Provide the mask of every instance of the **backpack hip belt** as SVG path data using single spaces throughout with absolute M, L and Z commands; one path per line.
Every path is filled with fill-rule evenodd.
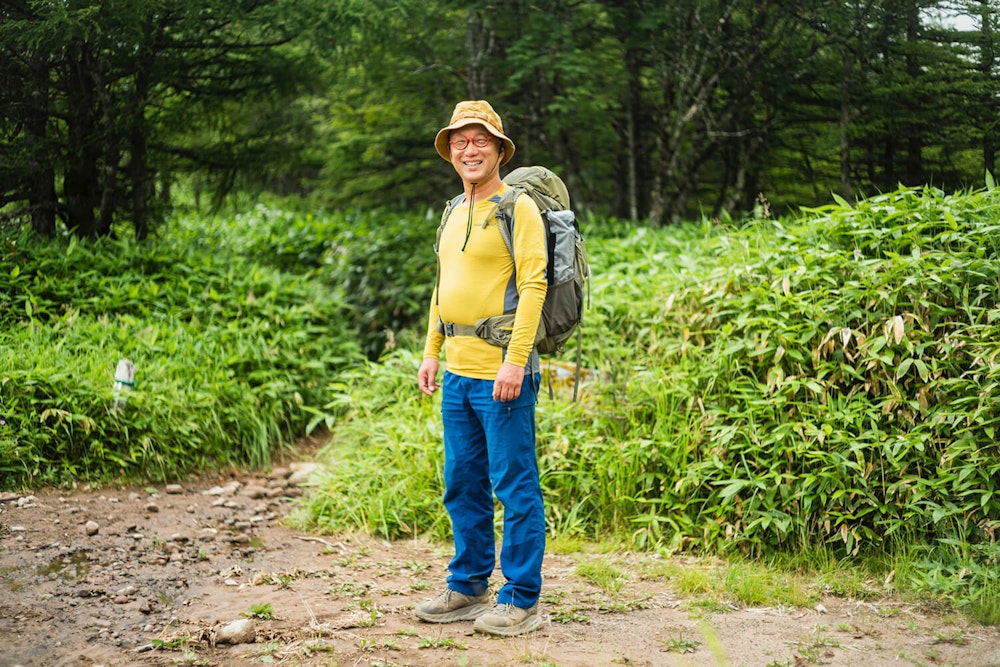
M 476 336 L 476 326 L 472 325 L 466 325 L 449 322 L 439 321 L 438 331 L 448 337 L 461 336 Z
M 470 336 L 479 338 L 492 345 L 505 348 L 509 344 L 513 331 L 514 313 L 504 315 L 482 318 L 476 321 L 475 325 L 466 325 L 438 320 L 437 331 L 448 337 L 463 336 Z

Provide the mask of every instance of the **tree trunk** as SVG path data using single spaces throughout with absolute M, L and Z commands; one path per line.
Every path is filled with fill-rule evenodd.
M 997 117 L 1000 112 L 1000 92 L 993 86 L 984 86 L 983 105 L 986 115 L 982 144 L 985 171 L 995 176 L 999 176 L 996 171 L 996 160 L 997 152 L 1000 148 L 1000 122 Z M 980 56 L 980 70 L 984 82 L 996 81 L 997 76 L 994 70 L 996 63 L 995 54 L 998 47 L 993 29 L 990 0 L 980 0 L 980 25 L 981 41 L 979 50 Z
M 486 99 L 491 91 L 486 61 L 493 49 L 495 41 L 493 32 L 480 17 L 476 9 L 470 9 L 467 14 L 466 27 L 466 47 L 469 59 L 467 79 L 467 88 L 469 99 Z
M 130 160 L 128 166 L 132 197 L 132 211 L 134 232 L 137 240 L 145 240 L 149 232 L 149 204 L 153 197 L 152 179 L 147 164 L 148 140 L 147 135 L 148 129 L 144 112 L 147 100 L 149 86 L 147 68 L 142 66 L 135 77 L 135 98 L 142 103 L 134 105 L 130 126 L 129 137 Z
M 853 66 L 853 57 L 849 49 L 845 49 L 843 55 L 843 68 L 840 89 L 840 114 L 838 127 L 840 142 L 839 158 L 840 168 L 840 181 L 839 185 L 840 195 L 849 202 L 853 195 L 851 183 L 850 144 L 850 122 L 851 118 L 850 103 L 850 84 Z
M 95 113 L 96 105 L 95 82 L 92 75 L 88 44 L 77 42 L 67 55 L 68 72 L 67 85 L 67 164 L 64 179 L 64 192 L 66 211 L 66 224 L 77 236 L 92 237 L 98 234 L 97 218 L 95 214 L 100 202 L 99 152 L 94 142 L 100 135 Z
M 911 90 L 920 90 L 919 81 L 921 77 L 921 64 L 914 53 L 914 49 L 920 38 L 920 21 L 919 8 L 912 4 L 907 7 L 906 28 L 907 52 L 905 58 L 906 71 L 910 81 Z M 924 142 L 921 129 L 918 124 L 910 123 L 907 129 L 906 185 L 917 185 L 922 179 L 922 151 Z M 915 99 L 910 103 L 922 106 L 921 100 Z
M 36 234 L 52 238 L 55 234 L 57 199 L 55 184 L 55 172 L 46 145 L 46 125 L 48 101 L 48 90 L 35 90 L 30 95 L 31 103 L 24 129 L 26 146 L 29 156 L 27 167 L 29 173 L 28 194 L 28 202 L 30 210 L 31 228 Z
M 626 105 L 626 122 L 627 196 L 629 219 L 636 220 L 640 219 L 639 182 L 639 145 L 641 141 L 640 135 L 642 100 L 641 93 L 642 79 L 641 74 L 642 66 L 641 59 L 634 49 L 629 49 L 626 53 L 626 74 L 629 81 Z

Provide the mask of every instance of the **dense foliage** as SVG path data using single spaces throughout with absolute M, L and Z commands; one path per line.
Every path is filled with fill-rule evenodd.
M 209 182 L 222 193 L 250 179 L 279 188 L 278 175 L 300 168 L 308 153 L 311 130 L 295 112 L 300 98 L 310 93 L 321 67 L 315 51 L 342 27 L 341 15 L 329 3 L 310 0 L 246 2 L 235 0 L 125 0 L 58 3 L 12 0 L 0 6 L 0 176 L 0 210 L 15 221 L 28 220 L 37 232 L 51 236 L 62 226 L 83 237 L 110 235 L 115 221 L 127 220 L 141 239 L 170 205 L 170 189 L 178 174 L 196 175 L 194 183 Z
M 273 449 L 302 435 L 309 417 L 302 407 L 325 403 L 325 386 L 342 368 L 356 364 L 361 357 L 341 295 L 305 273 L 286 273 L 233 251 L 222 240 L 181 224 L 171 238 L 147 244 L 121 241 L 43 243 L 26 236 L 7 238 L 0 249 L 3 269 L 0 273 L 0 485 L 6 487 L 114 479 L 168 479 L 223 464 L 266 465 Z M 136 383 L 123 412 L 112 410 L 115 369 L 121 357 L 136 364 Z
M 853 205 L 838 203 L 775 220 L 764 201 L 748 221 L 709 220 L 660 231 L 591 217 L 584 222 L 595 276 L 584 331 L 583 399 L 571 403 L 565 362 L 551 362 L 539 407 L 540 455 L 550 528 L 557 535 L 620 539 L 635 547 L 770 556 L 790 551 L 887 560 L 896 582 L 953 596 L 986 620 L 997 621 L 1000 452 L 996 445 L 1000 189 L 986 189 L 952 195 L 930 188 L 897 190 Z M 441 504 L 441 426 L 436 402 L 415 391 L 414 376 L 434 267 L 430 243 L 437 217 L 388 213 L 310 214 L 287 208 L 259 207 L 242 216 L 178 219 L 167 234 L 149 242 L 6 239 L 0 283 L 0 479 L 5 486 L 175 477 L 214 465 L 266 465 L 274 449 L 324 422 L 333 430 L 332 464 L 302 514 L 305 524 L 326 529 L 363 528 L 392 539 L 417 533 L 445 537 L 449 526 Z M 112 409 L 114 365 L 124 356 L 137 364 L 137 383 L 121 413 Z
M 903 0 L 792 2 L 769 0 L 685 0 L 668 3 L 645 0 L 511 1 L 389 0 L 76 0 L 62 3 L 12 0 L 0 9 L 0 227 L 30 224 L 41 234 L 109 235 L 124 222 L 143 238 L 177 202 L 178 183 L 193 189 L 200 204 L 219 203 L 229 194 L 291 193 L 335 209 L 436 206 L 454 192 L 453 172 L 431 149 L 432 138 L 459 99 L 490 98 L 518 146 L 512 167 L 545 163 L 567 179 L 578 209 L 661 225 L 729 211 L 748 211 L 761 191 L 781 210 L 827 201 L 832 191 L 848 199 L 927 182 L 951 190 L 978 183 L 984 171 L 994 171 L 1000 146 L 997 43 L 1000 15 L 988 0 Z M 941 14 L 964 23 L 941 22 Z
M 1000 189 L 985 190 L 948 196 L 935 189 L 903 189 L 851 206 L 842 201 L 793 219 L 772 220 L 763 201 L 760 217 L 741 224 L 708 221 L 663 232 L 595 233 L 589 248 L 596 273 L 583 343 L 589 379 L 581 403 L 541 398 L 539 448 L 551 530 L 555 535 L 619 536 L 634 546 L 769 555 L 782 552 L 825 550 L 839 557 L 883 555 L 907 558 L 895 576 L 959 597 L 989 618 L 1000 598 L 997 534 L 1000 523 L 997 368 L 1000 268 Z M 418 360 L 404 349 L 381 363 L 342 377 L 331 389 L 337 439 L 330 454 L 338 461 L 311 501 L 305 522 L 324 528 L 360 527 L 393 538 L 427 532 L 445 538 L 449 526 L 440 504 L 440 427 L 435 402 L 422 398 L 412 385 Z M 559 387 L 560 365 L 549 369 Z

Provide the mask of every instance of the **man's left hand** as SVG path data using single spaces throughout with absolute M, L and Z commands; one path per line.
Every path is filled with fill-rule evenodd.
M 524 376 L 524 368 L 510 363 L 503 362 L 498 372 L 494 383 L 493 392 L 493 397 L 494 401 L 507 402 L 517 399 L 520 394 Z

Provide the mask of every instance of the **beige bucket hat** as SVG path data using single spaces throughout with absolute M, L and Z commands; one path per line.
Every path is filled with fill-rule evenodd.
M 456 105 L 449 125 L 443 128 L 437 133 L 434 144 L 439 155 L 447 161 L 451 162 L 449 142 L 449 133 L 453 130 L 472 124 L 483 124 L 490 133 L 501 140 L 504 146 L 504 153 L 500 165 L 506 164 L 512 157 L 515 151 L 515 146 L 511 139 L 504 134 L 502 122 L 499 116 L 486 100 L 461 101 Z

